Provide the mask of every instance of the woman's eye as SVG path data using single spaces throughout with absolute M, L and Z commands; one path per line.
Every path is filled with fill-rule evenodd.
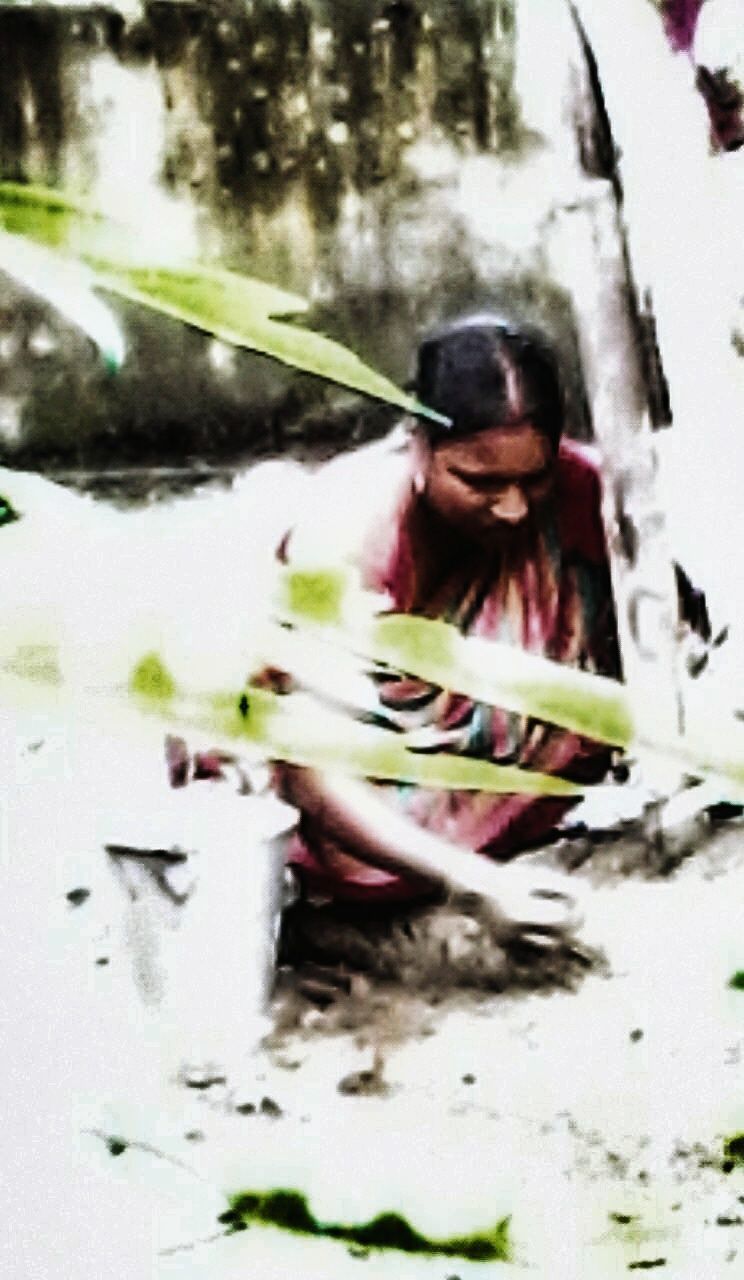
M 460 477 L 461 481 L 467 488 L 479 493 L 485 493 L 497 495 L 505 488 L 504 484 L 487 478 L 481 479 L 474 477 Z
M 496 497 L 514 484 L 523 491 L 530 491 L 542 489 L 549 481 L 550 477 L 548 472 L 542 472 L 531 476 L 527 476 L 518 482 L 506 480 L 498 480 L 488 477 L 481 479 L 474 476 L 457 476 L 457 478 L 464 487 L 477 493 L 485 493 Z

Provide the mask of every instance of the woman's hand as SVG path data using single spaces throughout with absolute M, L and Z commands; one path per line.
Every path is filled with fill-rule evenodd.
M 545 948 L 558 946 L 573 940 L 583 924 L 584 916 L 575 882 L 567 876 L 540 868 L 512 863 L 495 865 L 482 858 L 487 874 L 473 873 L 473 868 L 468 867 L 468 877 L 473 883 L 472 889 L 464 892 L 453 887 L 453 898 L 486 922 L 495 936 L 505 941 L 527 940 Z
M 516 863 L 496 864 L 484 856 L 455 845 L 440 836 L 421 827 L 382 799 L 374 787 L 362 782 L 292 766 L 280 766 L 280 795 L 308 815 L 347 853 L 368 864 L 427 879 L 488 920 L 493 933 L 505 939 L 528 937 L 542 940 L 543 945 L 559 944 L 573 937 L 583 921 L 573 880 L 561 873 Z

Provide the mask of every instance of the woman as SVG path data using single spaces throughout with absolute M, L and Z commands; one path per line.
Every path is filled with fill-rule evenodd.
M 323 560 L 323 547 L 355 564 L 367 589 L 385 593 L 393 610 L 446 620 L 466 634 L 495 638 L 566 664 L 616 677 L 620 671 L 601 513 L 599 473 L 588 451 L 562 439 L 564 400 L 555 359 L 544 336 L 491 314 L 477 314 L 452 321 L 427 336 L 419 349 L 415 391 L 421 401 L 452 420 L 449 428 L 420 420 L 405 439 L 399 434 L 328 464 L 314 482 L 314 500 L 282 544 L 284 560 Z M 470 889 L 490 900 L 497 921 L 545 929 L 565 927 L 570 917 L 565 899 L 529 897 L 522 877 L 490 867 L 477 854 L 504 861 L 548 834 L 567 807 L 564 801 L 347 781 L 283 764 L 276 772 L 281 795 L 300 810 L 302 822 L 289 857 L 307 891 L 333 900 L 380 905 L 423 898 L 442 888 Z M 527 720 L 402 676 L 377 683 L 382 713 L 426 726 L 428 744 L 588 782 L 600 778 L 608 765 L 608 750 L 566 731 Z

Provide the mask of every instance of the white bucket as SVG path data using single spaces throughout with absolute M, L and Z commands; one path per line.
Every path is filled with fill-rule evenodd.
M 134 984 L 149 1033 L 157 1036 L 163 1063 L 171 1072 L 185 1066 L 196 1072 L 213 1068 L 215 1075 L 235 1075 L 270 1028 L 268 1012 L 273 981 L 282 904 L 286 844 L 297 819 L 297 812 L 271 795 L 245 797 L 228 790 L 224 782 L 200 783 L 171 794 L 156 823 L 163 836 L 153 846 L 168 849 L 175 845 L 189 853 L 185 861 L 169 865 L 161 860 L 124 854 L 111 857 L 128 896 L 123 922 L 123 941 L 131 961 Z

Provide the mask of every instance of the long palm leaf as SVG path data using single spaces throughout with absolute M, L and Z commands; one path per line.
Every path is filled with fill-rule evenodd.
M 659 755 L 682 762 L 690 771 L 715 776 L 734 800 L 744 797 L 744 727 L 731 717 L 725 724 L 703 722 L 698 716 L 683 735 L 662 739 L 655 726 L 652 707 L 643 722 L 633 713 L 625 687 L 613 679 L 577 670 L 490 639 L 463 636 L 456 627 L 441 621 L 396 614 L 375 615 L 375 597 L 360 590 L 354 573 L 342 568 L 324 568 L 283 569 L 279 574 L 273 606 L 276 620 L 297 626 L 296 643 L 302 647 L 307 629 L 341 651 L 356 653 L 370 665 L 383 664 L 493 706 L 552 723 L 609 745 L 628 748 L 638 744 Z M 286 633 L 281 642 L 286 654 L 291 641 Z
M 661 741 L 651 722 L 639 725 L 633 717 L 624 687 L 615 681 L 569 668 L 494 641 L 464 636 L 441 621 L 379 613 L 379 600 L 360 590 L 354 576 L 344 569 L 280 569 L 273 599 L 266 599 L 263 628 L 251 623 L 245 656 L 246 664 L 272 663 L 299 675 L 300 686 L 317 692 L 321 700 L 369 714 L 369 682 L 359 674 L 382 663 L 492 705 L 552 723 L 623 748 L 641 744 L 657 754 L 680 761 L 692 772 L 713 776 L 733 801 L 744 795 L 744 728 L 731 717 L 692 723 L 683 738 Z M 0 532 L 0 566 L 5 570 L 1 662 L 5 670 L 35 682 L 63 677 L 65 664 L 60 657 L 66 638 L 64 588 L 34 573 L 34 564 L 46 557 L 49 547 L 73 537 L 78 548 L 76 574 L 85 576 L 86 555 L 100 557 L 100 513 L 93 504 L 39 477 L 0 469 L 0 511 L 10 513 Z M 254 694 L 252 719 L 237 720 L 238 693 L 197 699 L 174 687 L 169 696 L 150 699 L 152 706 L 175 724 L 189 714 L 206 733 L 237 735 L 247 742 L 256 727 L 256 710 L 264 704 Z M 435 784 L 447 787 L 446 769 L 455 757 L 442 752 L 431 767 L 404 737 L 382 729 L 385 739 L 364 736 L 364 750 L 392 746 L 400 781 L 423 778 L 425 769 L 445 770 Z M 299 703 L 285 703 L 272 729 L 284 735 L 265 744 L 275 752 L 310 751 Z M 347 734 L 349 717 L 337 716 L 333 723 L 339 769 L 346 761 L 354 773 L 372 764 L 370 756 L 353 756 L 361 740 Z M 120 670 L 136 671 L 141 666 L 135 635 L 116 638 L 126 660 Z M 142 700 L 143 690 L 135 680 L 131 689 L 108 689 L 111 697 Z M 452 787 L 463 786 L 461 757 L 449 775 Z M 534 791 L 535 774 L 524 780 L 524 788 Z M 513 776 L 509 784 L 521 791 L 520 777 Z M 167 641 L 161 659 L 170 662 Z M 51 592 L 48 608 L 39 598 Z M 125 528 L 113 537 L 129 538 Z
M 371 724 L 362 724 L 329 709 L 314 697 L 303 694 L 278 695 L 250 685 L 238 696 L 231 692 L 192 696 L 180 690 L 157 655 L 149 653 L 134 669 L 127 692 L 140 708 L 188 727 L 229 740 L 242 739 L 273 759 L 354 775 L 436 788 L 577 798 L 586 789 L 557 777 L 444 752 L 433 755 L 422 754 L 410 749 L 403 736 Z
M 236 346 L 254 350 L 284 364 L 390 404 L 412 414 L 447 422 L 366 364 L 342 344 L 313 331 L 288 322 L 286 317 L 300 315 L 308 310 L 307 300 L 274 286 L 239 273 L 200 263 L 170 264 L 143 262 L 139 256 L 137 232 L 62 194 L 45 188 L 0 182 L 0 225 L 6 232 L 86 263 L 92 274 L 92 284 L 195 327 Z M 0 245 L 0 269 L 14 270 L 14 254 L 12 242 Z

